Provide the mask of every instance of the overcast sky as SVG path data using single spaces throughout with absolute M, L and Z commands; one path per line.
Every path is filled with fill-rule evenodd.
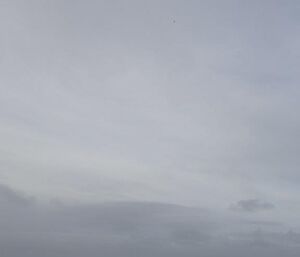
M 275 257 L 300 255 L 300 157 L 300 74 L 300 2 L 295 0 L 230 0 L 226 1 L 198 0 L 52 0 L 1 0 L 0 5 L 0 142 L 0 253 L 1 257 L 95 257 L 210 256 L 225 257 L 240 256 Z

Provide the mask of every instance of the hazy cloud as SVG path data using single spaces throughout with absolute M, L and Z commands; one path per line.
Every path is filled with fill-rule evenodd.
M 0 4 L 0 192 L 0 257 L 23 257 L 140 256 L 201 256 L 206 257 L 299 256 L 300 172 L 300 116 L 299 59 L 300 45 L 300 2 L 293 0 L 282 1 L 192 0 L 85 0 L 2 0 Z

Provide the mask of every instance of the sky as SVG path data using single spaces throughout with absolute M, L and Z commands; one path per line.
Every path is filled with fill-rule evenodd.
M 214 257 L 255 256 L 259 257 L 300 256 L 300 175 L 299 171 L 300 133 L 300 79 L 298 69 L 300 62 L 300 2 L 293 0 L 242 0 L 127 0 L 1 0 L 0 5 L 0 230 L 0 255 L 4 257 L 92 257 L 101 255 L 105 257 L 192 256 Z

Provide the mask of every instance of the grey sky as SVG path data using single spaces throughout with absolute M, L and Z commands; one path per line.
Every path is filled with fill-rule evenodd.
M 23 246 L 29 250 L 28 257 L 40 256 L 42 249 L 46 249 L 44 256 L 74 256 L 84 254 L 71 247 L 80 239 L 82 252 L 90 250 L 86 256 L 99 256 L 98 241 L 105 248 L 108 256 L 119 256 L 124 251 L 129 256 L 134 256 L 131 249 L 137 249 L 137 256 L 180 256 L 184 255 L 197 256 L 202 252 L 208 256 L 277 256 L 299 256 L 299 164 L 300 93 L 298 72 L 300 47 L 299 22 L 300 3 L 296 1 L 152 1 L 40 0 L 30 1 L 4 0 L 0 2 L 0 183 L 0 202 L 7 211 L 0 222 L 7 225 L 7 234 L 3 231 L 4 257 L 18 257 Z M 37 217 L 36 230 L 26 229 L 27 217 L 26 211 Z M 99 215 L 93 227 L 84 221 Z M 62 224 L 53 235 L 50 228 L 57 222 Z M 136 224 L 131 215 L 143 215 Z M 65 217 L 66 213 L 74 218 L 75 225 Z M 22 208 L 26 212 L 22 216 L 15 208 Z M 65 239 L 71 244 L 66 248 L 62 245 Z M 13 226 L 15 219 L 20 223 L 20 228 Z M 159 208 L 159 215 L 151 216 Z M 37 242 L 41 249 L 33 249 Z

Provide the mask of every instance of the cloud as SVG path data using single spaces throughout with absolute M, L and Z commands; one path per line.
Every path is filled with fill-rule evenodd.
M 0 3 L 0 56 L 0 178 L 10 186 L 0 185 L 0 255 L 6 257 L 132 256 L 221 256 L 299 256 L 298 235 L 300 206 L 299 201 L 300 102 L 299 71 L 299 1 L 237 1 L 129 0 L 77 0 L 71 1 L 7 0 Z M 51 198 L 58 198 L 63 204 L 47 204 Z M 294 228 L 295 234 L 285 235 L 290 228 Z M 230 203 L 234 203 L 231 208 L 239 212 L 227 210 Z M 15 188 L 37 197 L 32 198 Z M 294 243 L 283 245 L 284 239 Z M 273 201 L 281 208 L 274 209 Z M 270 203 L 259 199 L 272 199 Z
M 18 191 L 16 191 L 10 188 L 10 187 L 3 184 L 0 184 L 0 204 L 3 206 L 7 205 L 20 206 L 26 206 L 31 204 L 34 202 L 34 198 L 32 197 L 30 197 Z
M 239 201 L 235 204 L 230 206 L 231 209 L 236 211 L 249 212 L 256 212 L 270 210 L 275 208 L 275 206 L 271 203 L 257 199 L 249 199 L 245 200 L 241 200 Z
M 246 6 L 235 0 L 225 4 L 220 1 L 150 1 L 131 1 L 125 4 L 121 1 L 68 1 L 42 2 L 34 0 L 25 4 L 18 0 L 8 1 L 1 6 L 1 25 L 3 54 L 0 65 L 0 142 L 0 163 L 4 166 L 1 172 L 8 182 L 38 196 L 93 201 L 153 201 L 224 208 L 238 197 L 246 199 L 257 191 L 283 205 L 288 205 L 288 199 L 297 201 L 298 189 L 297 181 L 299 162 L 297 154 L 299 148 L 299 120 L 297 115 L 299 90 L 296 78 L 297 70 L 286 67 L 298 67 L 298 26 L 293 4 L 283 6 L 276 1 L 270 6 L 267 2 L 251 1 Z
M 295 232 L 284 232 L 272 231 L 273 227 L 269 224 L 248 224 L 245 220 L 243 232 L 235 229 L 243 226 L 240 222 L 219 213 L 204 209 L 179 205 L 153 202 L 109 202 L 98 204 L 89 204 L 45 203 L 36 202 L 27 208 L 17 209 L 10 204 L 2 205 L 0 217 L 0 245 L 2 257 L 17 257 L 21 255 L 25 257 L 38 257 L 42 255 L 46 257 L 80 257 L 84 256 L 91 257 L 102 255 L 109 257 L 121 256 L 126 257 L 138 256 L 149 257 L 154 255 L 160 257 L 182 256 L 195 257 L 200 255 L 204 257 L 214 256 L 218 257 L 241 256 L 249 257 L 253 255 L 260 257 L 296 256 L 300 251 L 299 234 Z M 0 190 L 0 197 L 5 199 L 6 190 Z M 15 191 L 4 186 L 10 193 Z M 21 200 L 23 194 L 19 193 Z

